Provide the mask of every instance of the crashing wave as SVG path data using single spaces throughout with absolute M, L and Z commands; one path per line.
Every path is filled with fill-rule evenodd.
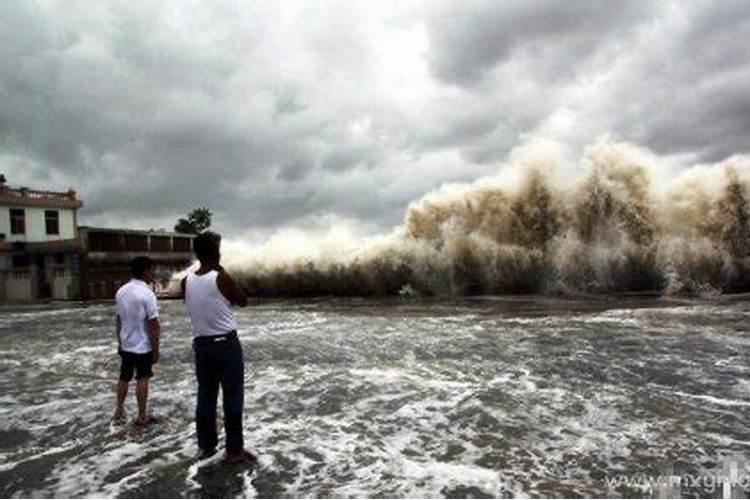
M 378 295 L 425 295 L 430 296 L 525 293 L 567 294 L 654 291 L 669 294 L 697 294 L 750 291 L 750 280 L 748 184 L 750 163 L 746 157 L 735 157 L 720 164 L 695 166 L 673 176 L 661 158 L 629 144 L 601 141 L 585 150 L 577 168 L 570 168 L 561 154 L 549 154 L 548 148 L 533 145 L 514 155 L 500 176 L 466 185 L 449 185 L 410 204 L 403 224 L 387 237 L 346 252 L 335 252 L 333 257 L 292 258 L 281 261 L 259 258 L 235 261 L 234 268 L 247 292 L 257 296 Z

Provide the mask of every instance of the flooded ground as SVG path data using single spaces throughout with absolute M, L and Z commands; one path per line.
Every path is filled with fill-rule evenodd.
M 353 497 L 610 496 L 656 495 L 664 491 L 656 476 L 677 477 L 682 496 L 722 496 L 721 486 L 709 482 L 730 463 L 745 471 L 742 458 L 750 447 L 749 303 L 742 300 L 709 302 L 648 298 L 604 298 L 573 300 L 527 297 L 437 301 L 328 300 L 266 303 L 244 310 L 238 319 L 246 361 L 246 442 L 260 457 L 259 467 L 223 466 L 215 459 L 198 462 L 193 423 L 195 385 L 189 327 L 181 302 L 162 303 L 163 347 L 152 384 L 152 409 L 163 421 L 146 429 L 111 424 L 117 368 L 112 304 L 81 306 L 66 304 L 0 309 L 0 496 L 243 497 Z M 136 412 L 132 387 L 128 402 L 131 417 Z

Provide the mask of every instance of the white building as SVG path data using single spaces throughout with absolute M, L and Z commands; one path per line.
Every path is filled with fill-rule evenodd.
M 79 286 L 77 279 L 78 254 L 80 247 L 77 230 L 77 211 L 83 205 L 76 197 L 75 191 L 59 192 L 39 191 L 22 188 L 14 189 L 5 185 L 5 179 L 0 175 L 0 300 L 15 301 L 25 301 L 39 299 L 69 299 L 78 296 Z

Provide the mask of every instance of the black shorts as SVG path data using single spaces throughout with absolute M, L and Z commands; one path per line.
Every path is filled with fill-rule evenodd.
M 123 351 L 118 351 L 121 358 L 121 367 L 119 380 L 126 382 L 132 380 L 134 372 L 136 380 L 141 379 L 147 379 L 153 377 L 152 366 L 152 353 L 150 352 L 141 354 Z

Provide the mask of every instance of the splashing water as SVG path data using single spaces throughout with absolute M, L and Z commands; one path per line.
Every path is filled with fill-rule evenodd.
M 750 291 L 748 184 L 750 177 L 750 159 L 738 156 L 717 165 L 697 165 L 673 176 L 667 161 L 633 145 L 601 141 L 585 150 L 582 160 L 571 166 L 560 149 L 538 142 L 516 151 L 499 176 L 464 185 L 449 185 L 410 204 L 404 222 L 389 235 L 370 243 L 312 250 L 310 254 L 278 258 L 278 245 L 252 257 L 240 255 L 230 259 L 248 293 L 261 296 L 372 295 L 420 294 L 441 296 L 510 293 L 538 293 L 551 294 L 656 291 L 661 293 L 711 295 L 716 293 Z M 311 245 L 289 244 L 294 249 Z
M 115 403 L 114 384 L 118 371 L 111 304 L 0 310 L 0 497 L 204 497 L 323 498 L 327 497 L 466 498 L 499 497 L 638 497 L 658 494 L 642 477 L 661 475 L 670 466 L 673 474 L 713 478 L 726 458 L 747 452 L 750 434 L 746 421 L 750 398 L 748 322 L 750 306 L 735 297 L 706 300 L 601 296 L 583 299 L 524 297 L 456 299 L 325 299 L 263 303 L 239 312 L 239 333 L 245 355 L 246 443 L 261 459 L 255 470 L 222 466 L 215 460 L 196 460 L 197 446 L 193 422 L 196 393 L 190 328 L 181 302 L 161 303 L 162 351 L 151 385 L 150 402 L 161 423 L 145 428 L 109 424 Z M 714 497 L 722 491 L 686 482 L 680 492 L 687 497 Z M 136 409 L 132 389 L 126 405 L 132 419 Z M 623 476 L 632 482 L 612 482 Z

